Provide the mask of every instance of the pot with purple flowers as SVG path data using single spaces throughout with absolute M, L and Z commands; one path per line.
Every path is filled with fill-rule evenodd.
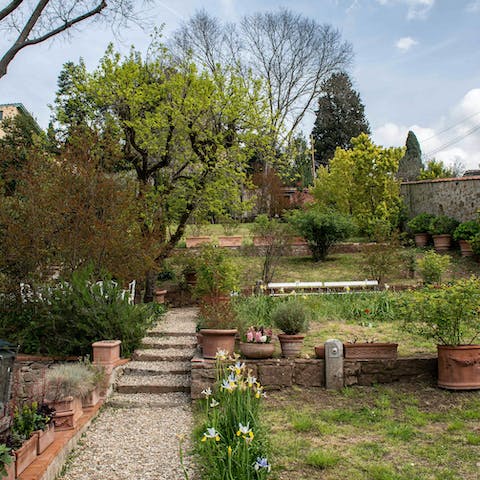
M 253 359 L 260 359 L 269 358 L 274 354 L 275 346 L 272 342 L 272 330 L 262 327 L 252 326 L 249 327 L 244 336 L 244 341 L 240 342 L 240 351 L 246 358 Z

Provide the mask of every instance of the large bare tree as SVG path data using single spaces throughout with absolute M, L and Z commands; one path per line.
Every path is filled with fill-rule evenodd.
M 6 52 L 0 52 L 0 78 L 6 75 L 8 66 L 19 52 L 26 47 L 41 43 L 61 33 L 68 31 L 82 22 L 92 18 L 103 19 L 108 18 L 109 22 L 129 20 L 133 18 L 133 8 L 134 2 L 129 0 L 72 0 L 12 0 L 6 2 L 0 1 L 0 31 L 4 31 L 4 36 L 11 39 L 6 48 Z
M 244 71 L 250 70 L 263 81 L 265 94 L 269 104 L 271 121 L 271 131 L 275 149 L 284 147 L 290 143 L 294 133 L 301 123 L 307 111 L 311 110 L 319 94 L 322 82 L 334 73 L 345 70 L 349 65 L 353 57 L 351 45 L 342 39 L 338 30 L 327 24 L 320 24 L 314 20 L 284 9 L 275 12 L 257 13 L 246 16 L 236 25 L 224 24 L 204 11 L 198 12 L 180 27 L 174 35 L 172 42 L 177 55 L 189 55 L 198 63 L 211 70 L 226 65 L 236 65 Z

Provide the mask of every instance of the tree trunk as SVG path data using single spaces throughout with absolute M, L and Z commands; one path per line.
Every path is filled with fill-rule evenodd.
M 153 302 L 156 283 L 157 278 L 158 274 L 154 271 L 150 269 L 150 270 L 147 271 L 145 280 L 145 284 L 144 303 L 148 303 Z

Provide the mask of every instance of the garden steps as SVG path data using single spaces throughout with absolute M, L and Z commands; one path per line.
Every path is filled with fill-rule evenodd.
M 171 335 L 163 337 L 147 337 L 143 338 L 142 342 L 141 347 L 145 349 L 159 349 L 161 350 L 173 348 L 187 348 L 194 349 L 197 343 L 195 338 L 190 336 L 189 337 L 179 336 L 169 336 Z
M 167 361 L 155 362 L 131 361 L 124 368 L 124 375 L 128 374 L 140 376 L 146 375 L 167 374 L 188 374 L 191 370 L 191 366 L 190 362 L 171 362 Z
M 116 386 L 116 391 L 120 393 L 150 393 L 155 394 L 177 392 L 190 392 L 191 378 L 189 374 L 178 374 L 174 375 L 170 374 L 160 374 L 156 375 L 142 375 L 138 376 L 134 375 L 125 375 L 120 378 Z
M 136 350 L 133 356 L 133 360 L 154 362 L 157 361 L 168 361 L 166 362 L 174 361 L 190 361 L 193 356 L 196 350 L 192 348 L 175 348 L 159 349 L 154 348 L 150 349 L 144 349 Z
M 158 394 L 147 393 L 130 393 L 128 394 L 115 392 L 108 400 L 108 405 L 117 408 L 141 408 L 145 407 L 156 408 L 166 408 L 180 406 L 186 406 L 190 405 L 191 399 L 189 394 L 184 392 L 174 392 Z

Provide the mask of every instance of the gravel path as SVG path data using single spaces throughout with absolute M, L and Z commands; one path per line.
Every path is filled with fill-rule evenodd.
M 114 393 L 112 397 L 112 404 L 104 406 L 101 412 L 77 446 L 70 458 L 63 474 L 57 479 L 68 480 L 181 480 L 185 478 L 180 464 L 179 453 L 179 437 L 183 438 L 183 450 L 187 452 L 190 447 L 190 437 L 193 425 L 193 419 L 189 395 L 184 393 L 172 393 L 160 395 L 150 394 L 135 394 L 129 395 Z M 154 329 L 158 332 L 195 332 L 195 318 L 196 310 L 188 308 L 169 310 L 166 320 Z M 195 479 L 188 455 L 184 462 L 189 470 L 189 480 Z M 150 362 L 142 362 L 142 367 L 148 367 Z M 159 367 L 152 361 L 152 370 Z

